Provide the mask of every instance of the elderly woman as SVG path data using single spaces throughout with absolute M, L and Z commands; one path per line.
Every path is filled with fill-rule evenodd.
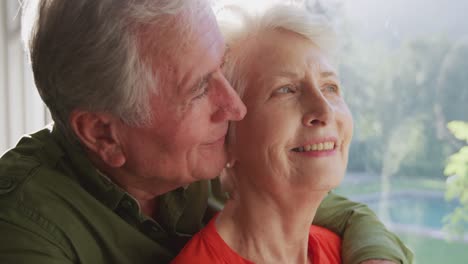
M 193 238 L 173 263 L 340 263 L 340 238 L 328 230 L 311 225 L 315 212 L 328 192 L 339 184 L 345 173 L 353 127 L 352 117 L 343 97 L 338 76 L 331 59 L 332 32 L 325 19 L 292 7 L 274 7 L 261 16 L 251 17 L 243 16 L 245 20 L 240 28 L 225 29 L 229 51 L 226 57 L 225 73 L 247 106 L 248 112 L 245 118 L 231 126 L 228 148 L 231 158 L 226 167 L 222 180 L 231 197 L 221 212 L 198 234 Z

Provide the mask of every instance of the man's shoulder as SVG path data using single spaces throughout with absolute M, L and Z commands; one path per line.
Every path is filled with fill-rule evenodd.
M 65 256 L 68 259 L 74 260 L 79 259 L 79 263 L 131 263 L 130 258 L 140 263 L 148 263 L 153 258 L 169 259 L 173 254 L 167 248 L 152 240 L 124 220 L 115 209 L 120 207 L 121 196 L 123 192 L 105 178 L 100 176 L 92 164 L 82 161 L 87 158 L 74 150 L 73 145 L 68 146 L 48 131 L 42 131 L 31 136 L 23 137 L 16 147 L 7 152 L 0 160 L 0 234 L 7 234 L 10 243 L 0 243 L 0 262 L 2 262 L 2 252 L 26 252 Z M 124 212 L 125 217 L 130 212 L 133 207 Z
M 61 243 L 73 236 L 90 218 L 83 212 L 93 210 L 104 210 L 105 206 L 97 202 L 95 198 L 82 186 L 72 167 L 66 164 L 67 154 L 49 127 L 36 133 L 24 136 L 15 147 L 5 153 L 0 159 L 0 220 L 48 238 Z
M 60 224 L 68 221 L 72 223 L 81 218 L 76 214 L 81 214 L 90 207 L 104 208 L 83 186 L 72 166 L 67 163 L 68 157 L 67 152 L 54 137 L 49 129 L 44 129 L 34 134 L 23 137 L 16 146 L 4 154 L 0 159 L 0 218 L 5 219 L 12 216 L 5 211 L 12 210 L 23 213 L 30 221 L 42 223 L 50 229 L 54 223 Z M 39 221 L 40 216 L 45 219 Z
M 42 169 L 42 170 L 47 169 L 51 170 L 52 166 L 51 164 L 55 162 L 56 157 L 50 157 L 53 152 L 57 152 L 57 146 L 53 146 L 49 129 L 45 129 L 33 134 L 23 136 L 15 147 L 4 153 L 0 160 L 0 199 L 1 199 L 16 191 L 35 174 Z
M 57 162 L 65 154 L 58 143 L 53 138 L 50 127 L 32 134 L 23 136 L 15 147 L 4 153 L 0 160 L 0 199 L 4 199 L 10 195 L 19 192 L 28 190 L 27 186 L 35 188 L 29 188 L 29 190 L 35 190 L 41 187 L 46 187 L 50 182 L 48 178 L 64 174 L 56 169 Z
M 7 151 L 0 159 L 0 219 L 3 223 L 1 228 L 8 228 L 8 232 L 16 232 L 41 237 L 53 244 L 63 247 L 66 243 L 66 238 L 61 228 L 59 228 L 55 220 L 66 215 L 67 206 L 63 205 L 67 196 L 63 187 L 73 183 L 71 179 L 55 168 L 56 162 L 61 154 L 59 145 L 53 140 L 50 129 L 44 129 L 34 134 L 23 136 L 15 147 Z M 23 238 L 12 238 L 11 243 L 15 243 L 15 239 Z

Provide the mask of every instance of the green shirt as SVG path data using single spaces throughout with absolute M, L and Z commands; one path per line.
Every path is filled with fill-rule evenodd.
M 157 222 L 142 214 L 136 200 L 97 171 L 86 157 L 80 147 L 68 142 L 58 130 L 48 128 L 21 139 L 16 147 L 4 154 L 0 161 L 0 263 L 27 263 L 42 264 L 65 263 L 107 263 L 111 264 L 126 263 L 168 263 L 177 253 L 193 234 L 200 230 L 213 210 L 212 205 L 217 204 L 219 194 L 217 182 L 201 181 L 165 194 L 161 198 Z M 388 232 L 366 206 L 354 203 L 336 195 L 330 194 L 323 203 L 317 214 L 315 223 L 328 228 L 343 236 L 343 263 L 357 263 L 368 258 L 385 258 L 405 263 L 411 263 L 412 255 L 396 236 Z

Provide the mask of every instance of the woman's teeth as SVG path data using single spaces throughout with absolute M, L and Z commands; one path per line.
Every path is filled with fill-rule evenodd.
M 294 148 L 293 151 L 299 152 L 318 151 L 322 151 L 333 150 L 335 147 L 335 143 L 333 142 L 324 142 L 322 143 L 314 144 L 302 146 L 303 147 Z

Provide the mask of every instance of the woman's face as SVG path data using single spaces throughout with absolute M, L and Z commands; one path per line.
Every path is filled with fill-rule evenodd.
M 317 190 L 330 190 L 339 184 L 346 170 L 349 146 L 352 136 L 353 124 L 352 117 L 343 97 L 337 74 L 324 53 L 310 41 L 296 34 L 285 31 L 266 32 L 248 57 L 252 58 L 245 69 L 248 73 L 248 82 L 243 98 L 248 110 L 246 117 L 235 125 L 235 144 L 231 147 L 237 161 L 236 167 L 238 177 L 252 172 L 255 177 L 237 180 L 247 181 L 250 186 L 261 188 L 267 186 L 284 190 L 284 187 L 294 187 L 296 191 L 304 187 L 306 191 Z

